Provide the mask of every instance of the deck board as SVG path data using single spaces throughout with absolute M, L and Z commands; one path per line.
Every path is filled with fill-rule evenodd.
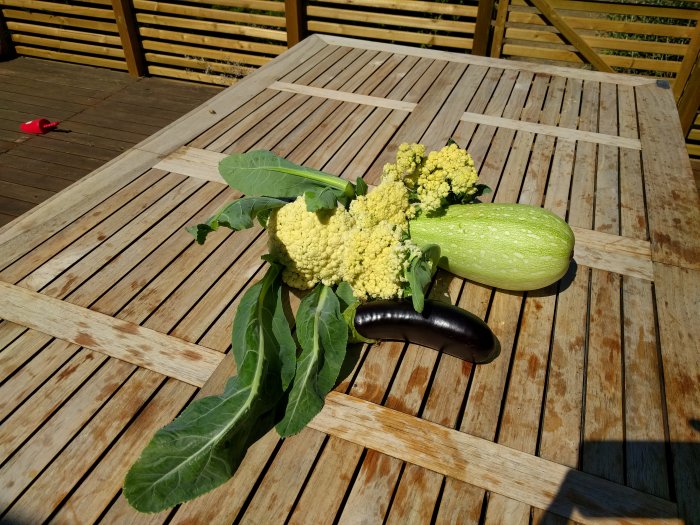
M 103 69 L 25 57 L 0 63 L 0 183 L 0 226 L 17 217 L 54 193 L 61 190 L 199 105 L 220 91 L 218 87 L 154 78 L 134 79 L 123 73 Z M 40 137 L 19 132 L 19 123 L 35 118 L 44 118 L 61 121 L 60 130 Z

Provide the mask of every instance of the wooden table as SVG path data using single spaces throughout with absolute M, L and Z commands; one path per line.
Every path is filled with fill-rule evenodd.
M 314 36 L 0 231 L 0 358 L 3 382 L 0 386 L 0 511 L 10 523 L 172 522 L 177 523 L 382 523 L 528 523 L 528 519 L 610 523 L 698 521 L 700 480 L 700 322 L 700 208 L 671 92 L 664 81 L 484 58 L 331 37 Z M 439 274 L 434 291 L 485 318 L 502 342 L 502 355 L 492 364 L 476 366 L 426 348 L 392 342 L 361 349 L 355 369 L 328 398 L 323 412 L 299 435 L 281 442 L 272 432 L 257 441 L 230 483 L 173 511 L 154 515 L 136 514 L 119 494 L 123 476 L 156 429 L 169 422 L 197 395 L 220 392 L 234 364 L 227 356 L 231 320 L 242 292 L 260 276 L 267 241 L 259 227 L 231 234 L 220 230 L 200 247 L 183 230 L 237 195 L 218 178 L 217 163 L 226 153 L 269 148 L 293 161 L 346 177 L 374 182 L 401 142 L 423 142 L 429 150 L 441 147 L 451 138 L 470 151 L 495 201 L 541 205 L 565 217 L 577 233 L 576 265 L 561 283 L 533 293 L 507 293 Z

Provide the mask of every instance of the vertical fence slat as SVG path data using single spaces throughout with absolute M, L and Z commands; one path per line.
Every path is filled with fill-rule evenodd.
M 285 11 L 288 47 L 291 47 L 301 41 L 305 35 L 306 20 L 304 0 L 285 0 Z
M 491 22 L 493 14 L 494 0 L 479 0 L 477 14 L 475 31 L 472 50 L 472 54 L 483 56 L 487 56 L 491 26 Z
M 147 74 L 147 68 L 140 42 L 140 38 L 133 10 L 131 0 L 112 0 L 112 4 L 119 34 L 121 39 L 129 73 L 133 76 L 143 76 Z
M 684 90 L 686 83 L 700 51 L 700 22 L 696 22 L 696 26 L 689 43 L 679 71 L 676 76 L 673 83 L 673 90 L 675 99 L 678 102 Z
M 687 135 L 692 126 L 697 112 L 700 107 L 700 54 L 696 54 L 694 63 L 694 67 L 686 84 L 685 88 L 678 101 L 678 111 L 684 136 Z
M 497 13 L 494 28 L 492 43 L 491 42 L 490 56 L 496 58 L 500 58 L 505 31 L 505 26 L 507 19 L 509 3 L 509 0 L 499 0 L 498 2 Z

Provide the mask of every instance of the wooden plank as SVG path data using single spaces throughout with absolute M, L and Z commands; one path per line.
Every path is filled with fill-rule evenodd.
M 109 316 L 9 284 L 0 282 L 0 287 L 6 300 L 0 310 L 1 317 L 57 337 L 148 369 L 168 370 L 167 375 L 194 385 L 203 384 L 222 357 L 221 353 L 201 348 L 129 322 L 119 321 Z M 44 312 L 52 312 L 56 317 L 47 317 Z
M 247 150 L 255 144 L 259 147 L 269 149 L 294 130 L 300 120 L 305 120 L 317 106 L 311 102 L 303 101 L 300 112 L 294 111 L 294 119 L 285 118 L 282 123 L 278 121 L 270 122 L 269 118 L 277 107 L 287 107 L 301 101 L 296 100 L 288 94 L 280 93 L 270 90 L 265 90 L 235 112 L 198 138 L 194 145 L 207 145 L 208 149 L 220 151 L 238 142 L 238 150 Z M 301 83 L 313 83 L 321 86 L 335 84 L 331 87 L 337 87 L 353 76 L 371 57 L 360 51 L 354 51 L 346 49 L 334 49 L 329 46 L 304 63 L 304 68 L 284 76 L 284 80 L 291 80 Z M 256 122 L 259 122 L 261 130 L 254 130 Z M 260 133 L 267 138 L 261 140 Z
M 37 388 L 38 381 L 43 377 L 37 376 L 37 382 L 30 377 L 23 381 L 22 373 L 25 369 L 15 376 L 20 380 L 5 383 L 5 385 L 17 384 L 21 389 L 17 393 L 4 389 L 8 394 L 8 407 L 3 407 L 4 423 L 0 429 L 0 457 L 7 458 L 15 451 L 21 448 L 22 444 L 43 425 L 47 422 L 58 409 L 64 407 L 67 400 L 73 394 L 95 373 L 97 382 L 108 372 L 98 370 L 108 360 L 107 356 L 87 350 L 81 350 L 73 354 L 77 350 L 76 346 L 62 341 L 54 340 L 48 348 L 63 352 L 64 357 L 69 358 L 64 365 L 54 369 L 46 367 L 41 369 L 52 376 Z M 67 425 L 80 424 L 80 421 L 69 421 Z M 39 366 L 43 365 L 41 356 L 37 361 Z
M 60 523 L 78 521 L 97 521 L 105 508 L 121 489 L 125 474 L 148 443 L 153 433 L 176 417 L 180 409 L 179 403 L 173 401 L 193 394 L 194 388 L 185 386 L 177 381 L 169 380 L 157 392 L 154 397 L 138 415 L 136 420 L 130 424 L 124 433 L 99 461 L 89 473 L 87 479 L 83 481 L 62 505 L 52 519 L 52 523 Z M 151 517 L 141 514 L 139 517 L 142 521 Z M 100 487 L 99 494 L 95 494 L 95 485 Z
M 503 494 L 529 505 L 563 515 L 581 523 L 595 523 L 599 516 L 605 516 L 610 523 L 643 523 L 651 519 L 666 519 L 670 523 L 679 523 L 675 504 L 549 461 L 461 432 L 347 395 L 333 392 L 328 396 L 325 408 L 310 424 L 312 428 L 336 435 L 361 446 L 381 451 L 392 456 L 466 482 L 474 483 L 491 492 Z
M 486 73 L 474 96 L 472 98 L 465 113 L 482 114 L 487 106 L 498 102 L 508 95 L 505 91 L 511 92 L 507 89 L 510 85 L 509 79 L 513 78 L 513 72 L 496 68 L 490 68 Z M 451 138 L 461 145 L 466 145 L 466 143 L 473 134 L 477 127 L 477 122 L 465 122 L 462 118 L 456 127 Z M 501 81 L 505 78 L 505 82 Z
M 85 426 L 41 475 L 21 496 L 5 515 L 11 521 L 21 521 L 24 516 L 32 516 L 42 521 L 47 520 L 61 502 L 70 492 L 72 488 L 102 454 L 106 447 L 121 433 L 122 429 L 148 399 L 153 388 L 162 381 L 162 377 L 147 370 L 137 369 L 129 381 L 119 388 L 100 411 Z M 17 455 L 4 467 L 10 477 L 18 471 L 32 475 L 33 469 L 26 469 L 20 461 L 14 461 Z M 38 447 L 45 455 L 40 442 L 33 447 L 23 447 L 23 453 L 32 454 Z M 62 418 L 58 418 L 59 424 L 63 423 Z
M 661 358 L 663 365 L 664 388 L 668 421 L 668 434 L 673 462 L 672 471 L 680 515 L 692 523 L 700 514 L 700 502 L 696 496 L 700 490 L 700 443 L 697 422 L 700 418 L 700 398 L 696 388 L 700 374 L 700 354 L 697 349 L 700 338 L 700 329 L 695 317 L 700 299 L 700 271 L 656 263 L 654 270 L 657 280 L 655 288 Z
M 156 169 L 167 171 L 212 182 L 225 183 L 218 171 L 218 163 L 229 155 L 203 149 L 195 148 L 187 146 L 183 146 L 158 162 L 153 168 Z
M 696 24 L 695 28 L 685 51 L 680 69 L 673 82 L 673 86 L 674 98 L 678 101 L 684 91 L 691 72 L 696 63 L 698 54 L 700 54 L 700 24 Z M 687 128 L 683 128 L 687 133 Z
M 205 19 L 221 21 L 228 21 L 250 26 L 285 27 L 285 21 L 288 20 L 287 16 L 283 17 L 281 11 L 287 12 L 287 6 L 272 3 L 273 9 L 264 8 L 265 12 L 281 12 L 276 15 L 253 13 L 250 4 L 246 6 L 238 5 L 238 9 L 217 9 L 210 5 L 206 8 L 202 7 L 189 6 L 174 2 L 155 2 L 147 0 L 134 0 L 134 6 L 136 10 L 180 15 L 184 18 L 193 19 Z
M 655 195 L 647 201 L 647 209 L 653 261 L 700 270 L 700 238 L 694 233 L 700 230 L 700 220 L 698 191 L 695 185 L 687 153 L 683 145 L 683 139 L 670 90 L 655 85 L 636 89 L 636 93 L 646 196 Z M 662 175 L 666 183 L 661 187 L 652 182 Z M 659 132 L 659 126 L 663 126 L 663 133 Z
M 323 166 L 327 172 L 334 173 L 353 181 L 362 174 L 390 138 L 393 133 L 406 116 L 406 112 L 393 112 L 386 110 L 374 110 L 365 107 L 356 109 L 353 115 L 359 115 L 357 120 L 365 119 L 352 135 L 346 137 L 344 144 L 338 150 Z M 411 101 L 418 98 L 417 93 L 423 91 L 425 82 L 422 77 L 428 72 L 432 61 L 407 56 L 396 69 L 372 92 L 376 94 L 383 93 L 391 88 L 388 95 L 393 98 Z M 349 157 L 353 160 L 348 162 Z
M 480 172 L 483 163 L 498 128 L 491 126 L 479 126 L 475 129 L 474 124 L 462 120 L 455 133 L 455 140 L 468 150 L 474 161 L 476 169 Z M 529 73 L 518 73 L 514 71 L 506 70 L 499 80 L 499 84 L 494 92 L 485 109 L 482 113 L 491 116 L 502 116 L 510 100 L 514 93 L 521 93 L 528 90 L 533 76 Z
M 593 268 L 610 271 L 616 273 L 653 281 L 653 267 L 651 259 L 651 247 L 648 242 L 635 239 L 572 226 L 576 240 L 574 251 L 574 257 L 577 263 Z
M 169 192 L 180 181 L 174 177 L 160 177 L 156 174 L 151 181 L 146 177 L 139 178 L 92 209 L 89 216 L 61 230 L 61 235 L 54 235 L 4 269 L 0 273 L 0 279 L 6 282 L 18 283 L 29 275 L 40 276 L 37 280 L 24 280 L 23 284 L 33 290 L 37 290 L 54 278 L 109 236 L 114 228 L 118 228 L 131 218 L 137 216 L 165 193 Z M 71 245 L 88 231 L 94 234 L 93 238 L 85 237 L 76 245 Z
M 386 522 L 392 524 L 429 522 L 433 516 L 438 498 L 442 499 L 441 488 L 444 476 L 410 463 L 405 465 L 398 484 L 395 490 L 391 507 Z M 423 410 L 420 415 L 421 419 L 427 420 L 453 429 L 457 424 L 470 379 L 475 367 L 470 363 L 459 360 L 444 354 L 439 357 L 438 367 Z M 466 283 L 458 302 L 453 299 L 454 303 L 482 318 L 486 315 L 490 293 L 484 293 L 483 287 L 472 283 Z M 455 522 L 459 521 L 458 516 L 452 516 Z M 444 514 L 436 519 L 445 519 Z M 445 506 L 441 505 L 441 512 Z
M 279 30 L 240 24 L 219 22 L 215 20 L 210 20 L 191 18 L 184 18 L 172 16 L 165 16 L 141 11 L 136 14 L 136 20 L 139 25 L 148 25 L 163 26 L 169 28 L 181 28 L 186 30 L 195 31 L 212 32 L 221 34 L 234 35 L 238 37 L 249 37 L 286 43 L 286 33 Z M 276 47 L 279 53 L 285 49 L 281 46 Z
M 506 25 L 508 17 L 509 5 L 509 0 L 501 0 L 498 4 L 497 12 L 494 24 L 494 33 L 491 48 L 490 56 L 494 58 L 498 58 L 501 56 Z
M 536 450 L 541 413 L 537 408 L 542 406 L 550 345 L 551 330 L 556 304 L 556 284 L 538 293 L 529 294 L 524 302 L 516 346 L 513 350 L 513 356 L 507 391 L 504 395 L 504 401 L 498 434 L 498 442 L 515 449 L 534 454 Z M 518 200 L 519 203 L 540 206 L 543 201 L 550 158 L 553 153 L 554 140 L 550 137 L 540 135 L 534 143 Z M 528 523 L 530 511 L 529 506 L 500 495 L 492 495 L 489 499 L 484 523 L 497 523 L 505 518 L 512 523 Z M 552 78 L 543 105 L 540 122 L 550 125 L 558 120 L 564 94 L 565 79 Z M 529 107 L 538 108 L 538 94 L 532 104 L 528 103 L 522 114 L 529 119 Z M 499 191 L 496 196 L 501 199 L 503 194 Z M 542 335 L 549 332 L 549 337 Z
M 37 353 L 36 358 L 30 360 L 14 374 L 0 385 L 0 393 L 4 394 L 0 403 L 0 416 L 4 419 L 26 400 L 36 388 L 52 375 L 55 371 L 63 366 L 66 361 L 70 360 L 74 356 L 69 343 L 54 339 Z M 37 420 L 41 415 L 37 414 Z
M 396 486 L 403 469 L 402 462 L 383 454 L 371 450 L 366 452 L 348 493 L 338 520 L 341 524 L 357 522 L 365 522 L 370 523 L 384 520 L 395 491 Z M 440 354 L 416 345 L 407 345 L 383 406 L 409 414 L 417 416 L 425 399 L 429 392 L 431 372 L 438 366 Z M 430 294 L 433 298 L 442 297 L 453 303 L 457 302 L 462 285 L 462 281 L 447 273 L 439 272 Z M 457 373 L 458 379 L 462 372 L 462 368 L 458 366 Z M 465 384 L 468 379 L 468 374 L 460 380 Z M 455 418 L 461 405 L 461 401 L 454 414 Z M 448 378 L 435 378 L 433 382 Z
M 586 378 L 584 437 L 582 466 L 584 470 L 614 481 L 624 482 L 623 456 L 623 444 L 624 436 L 622 327 L 620 290 L 621 282 L 619 276 L 598 270 L 592 270 L 591 297 Z M 594 219 L 595 231 L 619 234 L 619 163 L 617 149 L 610 146 L 600 145 L 598 151 Z M 618 124 L 617 94 L 616 87 L 609 84 L 601 84 L 599 111 L 599 131 L 616 132 Z
M 133 367 L 127 363 L 113 360 L 108 367 L 104 367 L 98 371 L 94 381 L 88 383 L 87 387 L 81 390 L 80 395 L 75 396 L 64 406 L 61 416 L 56 415 L 36 433 L 30 439 L 26 444 L 5 463 L 0 471 L 0 485 L 3 489 L 3 497 L 0 501 L 0 507 L 3 512 L 8 510 L 16 499 L 63 447 L 68 440 L 87 422 L 114 393 L 127 378 Z M 17 518 L 17 512 L 27 512 L 25 508 L 15 506 L 10 512 Z M 113 413 L 116 422 L 123 414 Z M 143 394 L 135 390 L 132 395 L 138 396 Z M 59 490 L 56 486 L 50 493 L 55 494 Z M 47 498 L 39 498 L 38 505 Z
M 519 62 L 469 55 L 457 55 L 453 53 L 423 48 L 416 48 L 349 38 L 332 35 L 323 35 L 318 37 L 332 45 L 345 46 L 406 54 L 438 60 L 448 60 L 452 62 L 464 63 L 524 71 L 530 71 L 543 74 L 564 76 L 568 78 L 575 78 L 583 80 L 592 80 L 637 86 L 654 84 L 655 80 L 641 77 L 596 71 L 574 70 L 570 68 L 533 63 Z
M 41 242 L 49 235 L 59 230 L 71 222 L 75 216 L 80 215 L 102 200 L 115 190 L 126 185 L 143 171 L 146 167 L 154 162 L 155 155 L 136 150 L 131 150 L 116 158 L 125 161 L 131 168 L 126 168 L 116 161 L 109 162 L 76 185 L 69 194 L 65 192 L 56 195 L 35 208 L 29 213 L 24 215 L 21 221 L 0 230 L 0 246 L 3 254 L 2 265 L 4 266 L 12 262 Z M 114 177 L 110 175 L 118 172 L 119 177 Z
M 415 109 L 416 104 L 403 101 L 365 95 L 309 86 L 288 83 L 277 81 L 268 87 L 272 89 L 305 95 L 360 104 L 409 112 Z
M 14 47 L 19 55 L 48 59 L 58 61 L 64 61 L 78 64 L 94 66 L 120 70 L 126 70 L 126 63 L 109 58 L 104 58 L 95 56 L 83 55 L 35 47 L 31 47 L 19 45 Z
M 641 150 L 641 144 L 639 140 L 634 138 L 621 137 L 614 135 L 609 135 L 593 132 L 588 132 L 557 126 L 500 117 L 469 112 L 465 112 L 461 118 L 464 121 L 504 128 L 527 131 L 569 140 L 587 141 L 599 144 L 607 144 L 616 146 L 622 148 L 627 148 Z
M 626 483 L 630 486 L 658 496 L 668 498 L 670 493 L 667 455 L 665 446 L 663 386 L 661 379 L 661 364 L 658 352 L 658 336 L 656 326 L 647 320 L 655 318 L 652 285 L 634 278 L 624 277 L 622 283 L 623 303 L 624 367 L 626 462 Z M 640 153 L 628 150 L 620 152 L 620 222 L 622 235 L 641 239 L 647 239 L 647 227 Z M 638 136 L 634 90 L 626 87 L 618 89 L 620 133 L 629 136 Z

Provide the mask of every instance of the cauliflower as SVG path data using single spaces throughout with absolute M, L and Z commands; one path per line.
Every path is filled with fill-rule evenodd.
M 295 201 L 280 208 L 271 214 L 267 227 L 269 233 L 268 240 L 269 253 L 284 266 L 283 279 L 289 286 L 303 290 L 312 288 L 319 282 L 330 286 L 336 284 L 342 280 L 341 268 L 343 264 L 345 246 L 350 232 L 354 225 L 354 220 L 344 208 L 337 208 L 322 214 L 307 211 L 304 197 L 300 196 Z
M 402 296 L 406 281 L 404 273 L 412 256 L 421 254 L 419 248 L 409 240 L 402 240 L 403 234 L 402 230 L 386 221 L 382 221 L 374 227 L 365 229 L 355 228 L 349 238 L 346 251 L 346 258 L 343 270 L 344 280 L 351 285 L 355 296 L 362 301 L 371 298 L 391 299 Z
M 403 182 L 386 180 L 366 195 L 358 197 L 351 202 L 349 210 L 359 228 L 370 228 L 379 224 L 384 221 L 399 227 L 402 231 L 406 231 L 408 227 L 408 220 L 412 217 L 411 208 L 409 204 L 409 191 Z
M 285 267 L 282 278 L 289 286 L 300 289 L 310 289 L 318 283 L 332 285 L 345 281 L 350 283 L 357 299 L 402 297 L 406 282 L 404 274 L 409 259 L 421 251 L 407 237 L 409 204 L 408 191 L 401 182 L 385 182 L 368 194 L 352 201 L 349 212 L 340 207 L 325 213 L 308 212 L 303 196 L 273 212 L 267 224 L 269 253 Z
M 429 214 L 434 212 L 441 208 L 451 196 L 459 202 L 475 194 L 478 179 L 473 160 L 469 154 L 455 144 L 451 144 L 438 151 L 434 151 L 425 156 L 423 146 L 418 144 L 403 144 L 399 147 L 396 164 L 385 164 L 383 172 L 383 181 L 402 181 L 407 188 L 414 190 L 418 208 L 424 213 Z
M 320 283 L 331 286 L 343 281 L 350 284 L 356 297 L 361 300 L 376 298 L 386 299 L 403 297 L 408 286 L 406 275 L 412 260 L 421 256 L 421 250 L 408 237 L 409 221 L 415 217 L 418 211 L 429 214 L 441 208 L 448 200 L 459 201 L 475 194 L 477 177 L 473 161 L 467 153 L 453 144 L 426 155 L 424 146 L 419 144 L 401 144 L 397 154 L 396 163 L 384 165 L 381 183 L 366 195 L 359 196 L 351 202 L 348 209 L 340 207 L 318 213 L 308 211 L 303 196 L 271 213 L 268 224 L 270 256 L 285 266 L 282 277 L 289 286 L 300 289 L 309 289 Z

